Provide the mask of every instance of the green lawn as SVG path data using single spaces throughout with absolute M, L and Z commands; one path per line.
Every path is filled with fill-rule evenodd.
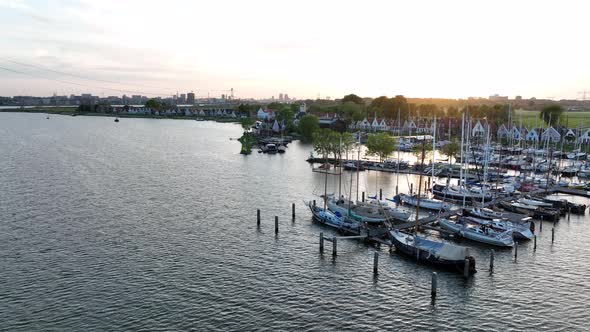
M 582 127 L 590 127 L 590 112 L 564 112 L 562 115 L 562 120 L 561 120 L 564 125 L 567 123 L 567 126 L 571 128 Z M 516 124 L 520 123 L 521 117 L 523 126 L 528 128 L 533 127 L 538 127 L 541 123 L 539 116 L 540 111 L 532 111 L 520 109 L 515 111 L 514 117 L 514 121 Z

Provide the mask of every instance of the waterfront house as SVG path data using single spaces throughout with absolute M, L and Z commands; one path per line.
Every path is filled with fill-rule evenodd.
M 515 126 L 511 127 L 510 136 L 513 140 L 518 141 L 522 140 L 523 135 L 521 129 L 520 129 Z
M 370 123 L 367 119 L 366 116 L 361 122 L 360 120 L 360 124 L 358 123 L 357 122 L 357 127 L 356 129 L 366 130 L 371 128 L 371 124 Z
M 257 119 L 262 120 L 269 120 L 274 118 L 272 110 L 264 110 L 261 108 L 260 108 L 257 113 Z
M 568 129 L 566 133 L 565 133 L 563 137 L 566 142 L 573 142 L 575 141 L 577 136 L 576 135 L 572 129 Z
M 526 136 L 525 135 L 525 140 L 531 142 L 538 142 L 539 140 L 539 135 L 536 129 L 535 128 L 531 128 L 533 129 L 528 130 Z
M 478 120 L 475 126 L 473 127 L 472 132 L 472 137 L 483 137 L 485 134 L 485 130 L 483 127 L 483 126 L 479 120 Z
M 542 141 L 545 141 L 549 140 L 551 142 L 555 143 L 560 142 L 561 138 L 561 134 L 554 128 L 550 126 L 542 133 L 541 138 Z
M 578 139 L 580 143 L 590 143 L 590 128 L 587 128 L 584 133 Z
M 415 132 L 417 127 L 415 123 L 412 119 L 406 119 L 403 125 L 403 131 L 407 132 L 410 134 L 413 132 Z
M 500 139 L 504 139 L 509 137 L 509 132 L 505 125 L 503 123 L 499 128 L 497 132 L 497 138 Z

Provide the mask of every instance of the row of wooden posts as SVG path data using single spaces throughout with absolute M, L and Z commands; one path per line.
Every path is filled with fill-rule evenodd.
M 324 241 L 328 241 L 332 242 L 332 256 L 337 257 L 337 247 L 338 237 L 324 237 L 324 233 L 320 231 L 319 248 L 320 253 L 323 254 L 324 250 Z M 432 272 L 431 285 L 431 296 L 434 301 L 437 293 L 437 272 Z M 374 251 L 373 266 L 373 274 L 378 276 L 378 269 L 379 253 Z M 489 268 L 493 273 L 495 254 L 494 249 L 490 249 Z M 469 277 L 469 261 L 465 258 L 464 275 L 465 279 Z M 275 234 L 279 234 L 279 227 L 278 216 L 275 216 Z M 260 227 L 261 217 L 260 209 L 257 209 L 257 226 Z M 555 223 L 554 221 L 552 229 L 551 243 L 554 243 L 555 237 Z M 518 242 L 515 242 L 514 253 L 515 262 L 518 256 Z M 537 235 L 534 235 L 533 242 L 533 250 L 536 250 L 537 246 Z M 292 219 L 295 220 L 295 203 L 292 203 Z M 539 224 L 539 232 L 542 231 L 543 220 Z M 365 238 L 362 236 L 353 236 L 351 237 L 344 237 L 347 238 Z M 365 193 L 362 191 L 362 198 L 364 202 Z M 570 211 L 568 211 L 568 222 L 570 218 Z M 382 195 L 382 191 L 380 188 L 380 200 Z M 314 199 L 313 203 L 314 207 L 316 203 Z M 396 187 L 396 195 L 397 193 L 397 185 Z M 409 191 L 412 192 L 412 187 Z
M 260 227 L 261 223 L 261 213 L 260 209 L 257 209 L 257 227 Z M 275 234 L 278 234 L 279 232 L 279 225 L 278 216 L 275 216 Z M 295 203 L 292 203 L 292 219 L 294 222 L 295 218 Z M 315 206 L 315 202 L 314 200 L 314 204 Z

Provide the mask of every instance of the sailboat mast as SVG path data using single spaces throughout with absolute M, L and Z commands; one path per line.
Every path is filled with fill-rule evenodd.
M 432 165 L 431 182 L 433 186 L 434 184 L 435 164 L 435 160 L 436 142 L 436 115 L 434 116 L 433 129 L 433 148 Z
M 359 200 L 359 183 L 360 157 L 360 153 L 361 145 L 359 144 L 357 162 L 357 170 L 356 189 L 356 201 L 358 204 Z M 360 134 L 359 136 L 359 143 L 360 143 Z
M 415 234 L 417 234 L 419 226 L 419 207 L 421 194 L 422 184 L 422 176 L 423 172 L 420 172 L 419 177 L 418 189 L 418 193 L 416 197 L 416 210 L 415 227 L 414 232 L 415 230 Z M 425 156 L 425 141 L 423 138 L 422 142 L 421 157 L 421 168 L 419 169 L 423 169 L 424 162 Z
M 460 163 L 461 163 L 459 171 L 459 185 L 461 185 L 463 176 L 463 169 L 462 165 L 463 161 L 463 157 L 464 139 L 465 119 L 465 112 L 463 112 L 462 117 L 462 123 L 461 138 L 460 157 Z

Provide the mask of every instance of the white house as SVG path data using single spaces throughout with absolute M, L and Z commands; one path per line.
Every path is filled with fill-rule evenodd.
M 528 131 L 525 137 L 525 140 L 528 141 L 532 141 L 536 142 L 539 141 L 539 136 L 536 129 L 532 128 L 534 129 L 528 130 Z
M 482 137 L 485 135 L 485 131 L 480 121 L 478 120 L 475 126 L 473 127 L 472 132 L 472 136 L 475 137 Z
M 257 113 L 257 119 L 262 120 L 268 120 L 270 117 L 268 112 L 267 112 L 261 108 L 260 107 Z
M 570 142 L 574 142 L 576 139 L 576 135 L 572 129 L 569 129 L 563 137 L 564 137 L 565 141 Z
M 522 138 L 522 134 L 519 128 L 513 126 L 511 130 L 510 135 L 513 140 L 520 141 Z
M 542 141 L 545 141 L 549 140 L 551 142 L 556 143 L 560 141 L 561 140 L 561 136 L 557 130 L 551 126 L 550 126 L 542 133 L 541 138 Z
M 200 116 L 205 116 L 206 115 L 204 111 L 204 110 L 201 109 L 198 113 Z
M 505 125 L 503 123 L 499 128 L 497 132 L 497 138 L 500 139 L 507 138 L 509 134 L 509 133 Z
M 409 132 L 415 132 L 417 127 L 416 126 L 415 122 L 413 120 L 409 119 L 410 120 L 405 120 L 404 124 L 403 125 L 403 130 Z
M 379 130 L 384 131 L 388 129 L 389 128 L 384 118 L 382 118 L 379 124 Z
M 584 143 L 590 143 L 590 128 L 589 128 L 578 138 L 579 142 Z
M 361 129 L 366 130 L 372 127 L 370 123 L 367 119 L 366 117 L 359 123 L 361 124 L 357 123 L 357 129 Z
M 374 132 L 375 131 L 379 130 L 379 123 L 377 117 L 374 117 L 372 122 L 371 123 L 371 128 Z

